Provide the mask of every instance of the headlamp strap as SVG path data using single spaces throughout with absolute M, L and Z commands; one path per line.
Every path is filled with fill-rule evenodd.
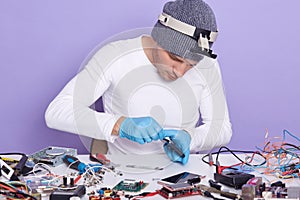
M 209 44 L 207 36 L 206 36 L 201 33 L 200 32 L 200 36 L 198 40 L 198 46 L 202 48 L 202 50 L 209 50 L 210 48 L 209 49 Z
M 198 41 L 198 45 L 202 48 L 202 50 L 206 49 L 207 51 L 210 50 L 209 46 L 209 42 L 215 42 L 216 38 L 217 38 L 218 32 L 214 32 L 203 29 L 201 29 L 176 19 L 169 15 L 165 13 L 162 13 L 159 17 L 159 19 L 160 23 L 177 31 L 187 35 L 197 40 Z
M 193 26 L 186 23 L 180 21 L 167 14 L 163 13 L 159 16 L 159 19 L 160 23 L 164 25 L 182 33 L 190 36 L 193 37 L 196 27 Z

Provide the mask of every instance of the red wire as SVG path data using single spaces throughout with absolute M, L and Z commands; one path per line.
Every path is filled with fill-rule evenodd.
M 132 199 L 132 200 L 136 200 L 141 198 L 153 196 L 159 194 L 159 192 L 157 191 L 149 193 L 147 195 L 141 196 L 137 196 Z
M 81 179 L 81 175 L 79 175 L 75 178 L 74 183 L 75 184 Z
M 245 162 L 240 162 L 242 163 L 238 163 L 230 166 L 218 166 L 218 172 L 219 174 L 222 173 L 223 170 L 228 168 L 232 168 L 237 166 L 245 164 Z M 254 159 L 254 156 L 257 154 L 259 154 L 259 152 L 254 152 L 251 157 L 250 159 L 251 160 L 247 162 L 247 164 L 251 163 Z
M 4 184 L 0 183 L 0 187 L 1 187 L 9 191 L 15 193 L 19 191 L 13 187 L 12 187 L 9 185 Z M 17 194 L 17 196 L 21 196 L 22 198 L 22 195 L 21 194 Z
M 1 187 L 12 192 L 16 192 L 17 190 L 13 188 L 6 185 L 0 183 L 0 187 Z

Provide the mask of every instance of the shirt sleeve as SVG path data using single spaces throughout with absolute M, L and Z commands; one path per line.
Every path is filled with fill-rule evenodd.
M 192 136 L 191 147 L 191 152 L 196 152 L 201 151 L 208 150 L 228 144 L 230 140 L 232 135 L 232 131 L 231 124 L 229 117 L 228 108 L 224 91 L 222 78 L 218 62 L 216 60 L 211 67 L 197 69 L 205 81 L 203 93 L 202 93 L 199 105 L 199 111 L 201 114 L 202 124 L 191 131 L 189 131 Z
M 108 140 L 106 141 L 113 142 L 116 137 L 111 135 L 112 130 L 114 125 L 120 116 L 107 113 L 98 112 L 91 108 L 95 101 L 100 98 L 110 85 L 111 84 L 110 71 L 109 65 L 116 55 L 116 50 L 113 45 L 107 45 L 101 49 L 93 56 L 82 70 L 73 78 L 66 85 L 62 90 L 49 105 L 45 114 L 45 120 L 48 127 L 59 130 L 82 135 L 97 139 Z

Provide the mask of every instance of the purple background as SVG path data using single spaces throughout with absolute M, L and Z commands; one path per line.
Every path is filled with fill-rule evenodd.
M 1 74 L 0 85 L 1 92 L 0 107 L 1 139 L 0 152 L 15 151 L 31 153 L 47 146 L 65 146 L 77 148 L 81 154 L 86 151 L 78 136 L 70 133 L 65 133 L 47 128 L 44 121 L 44 113 L 47 106 L 63 87 L 77 72 L 81 63 L 91 50 L 102 41 L 120 32 L 136 28 L 149 27 L 153 25 L 166 0 L 129 0 L 123 1 L 115 0 L 105 1 L 93 0 L 87 1 L 61 0 L 48 0 L 44 1 L 34 0 L 21 1 L 15 0 L 1 0 L 0 5 L 0 70 Z M 300 14 L 299 10 L 300 4 L 299 0 L 254 0 L 250 1 L 230 0 L 223 1 L 217 0 L 207 0 L 216 13 L 220 34 L 213 50 L 218 53 L 224 80 L 234 134 L 229 147 L 237 149 L 252 149 L 263 143 L 265 129 L 268 128 L 271 135 L 280 137 L 283 129 L 287 129 L 295 134 L 300 136 L 299 117 L 300 108 L 299 104 L 300 92 L 299 85 L 300 63 L 298 46 L 300 42 Z

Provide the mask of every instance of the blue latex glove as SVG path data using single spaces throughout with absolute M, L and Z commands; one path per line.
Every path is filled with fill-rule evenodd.
M 125 120 L 121 123 L 119 131 L 119 136 L 122 138 L 126 138 L 132 141 L 138 142 L 138 143 L 142 144 L 152 142 L 150 141 L 155 140 L 162 139 L 159 137 L 159 133 L 162 129 L 162 128 L 156 121 L 156 120 L 151 117 L 141 117 L 139 118 L 125 118 Z
M 190 151 L 190 146 L 191 138 L 190 134 L 183 130 L 176 130 L 173 129 L 169 130 L 162 130 L 160 133 L 161 137 L 166 138 L 164 137 L 169 137 L 174 144 L 175 144 L 177 148 L 181 150 L 185 155 L 183 158 L 178 155 L 175 151 L 169 148 L 167 143 L 164 144 L 164 149 L 166 153 L 171 160 L 175 162 L 179 162 L 183 164 L 185 164 L 188 162 Z

